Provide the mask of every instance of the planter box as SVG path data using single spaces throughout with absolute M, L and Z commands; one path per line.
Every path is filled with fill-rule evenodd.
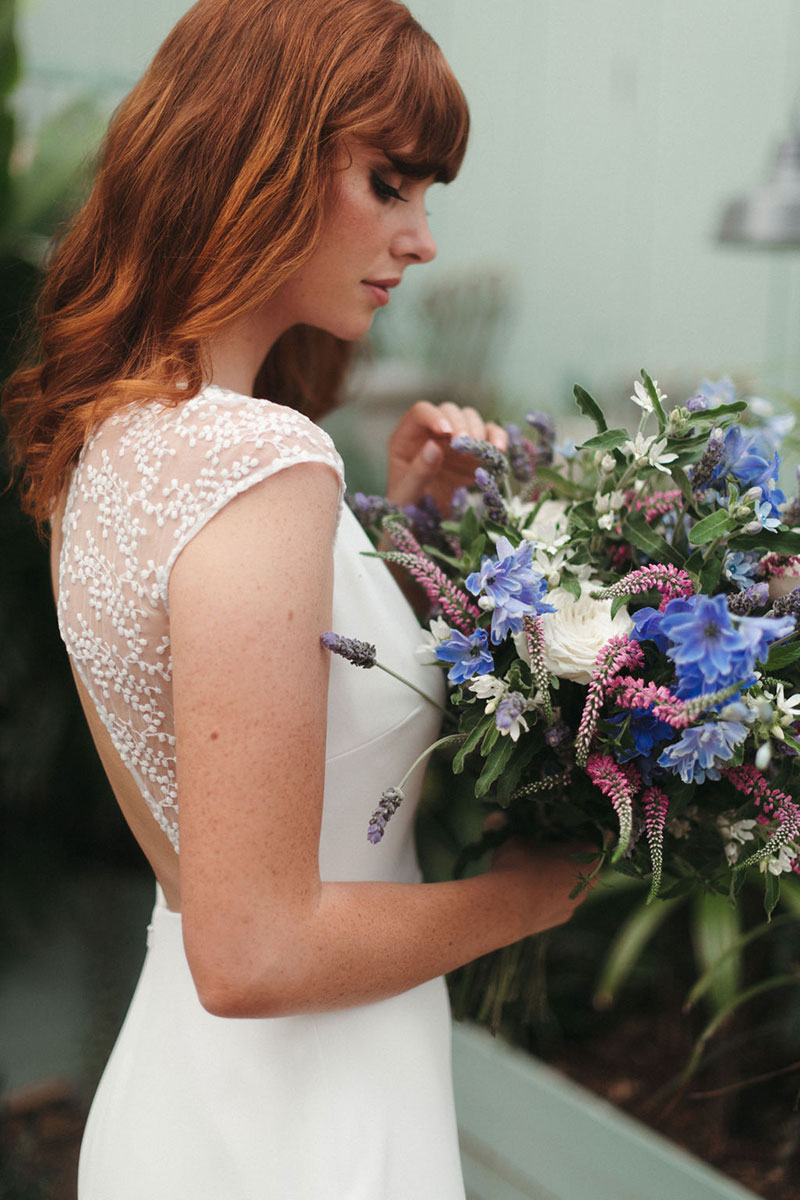
M 453 1067 L 462 1157 L 468 1200 L 619 1200 L 756 1200 L 756 1195 L 532 1057 L 492 1037 L 484 1030 L 466 1025 L 454 1026 Z

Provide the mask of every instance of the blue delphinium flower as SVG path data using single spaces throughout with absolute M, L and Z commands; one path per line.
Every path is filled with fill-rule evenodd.
M 794 632 L 795 624 L 793 617 L 789 616 L 773 618 L 750 616 L 739 620 L 739 632 L 748 645 L 750 653 L 754 661 L 764 662 L 768 655 L 770 646 L 773 641 L 788 636 Z
M 743 487 L 763 486 L 778 479 L 781 461 L 777 451 L 773 452 L 771 442 L 758 430 L 743 431 L 741 427 L 734 425 L 727 431 L 724 441 L 723 455 L 713 472 L 712 481 L 719 481 L 730 475 Z
M 723 565 L 723 574 L 742 591 L 747 589 L 756 582 L 760 568 L 760 557 L 758 553 L 750 551 L 730 551 L 726 553 Z
M 751 660 L 745 669 L 742 659 L 749 659 L 748 643 L 734 626 L 723 595 L 711 597 L 701 594 L 683 601 L 680 610 L 675 611 L 670 603 L 665 610 L 660 625 L 660 632 L 668 637 L 672 644 L 666 653 L 675 664 L 679 683 L 678 695 L 685 696 L 714 691 L 739 680 L 743 674 L 750 675 L 753 664 Z
M 650 709 L 634 709 L 627 712 L 616 714 L 608 718 L 610 723 L 620 725 L 629 720 L 629 728 L 635 747 L 627 750 L 619 747 L 614 751 L 618 761 L 625 762 L 638 757 L 648 758 L 656 746 L 673 738 L 675 734 L 674 729 L 667 723 L 658 719 Z
M 726 405 L 735 402 L 735 388 L 731 379 L 726 376 L 718 380 L 703 379 L 694 398 L 696 400 L 704 401 L 703 408 L 715 408 L 721 405 Z
M 451 683 L 460 684 L 473 677 L 491 672 L 494 666 L 492 655 L 488 648 L 488 638 L 485 629 L 476 629 L 471 636 L 467 637 L 459 631 L 451 629 L 449 637 L 440 642 L 435 648 L 434 653 L 439 660 L 454 664 L 447 673 Z
M 634 626 L 631 636 L 636 641 L 652 640 L 660 651 L 666 652 L 670 645 L 670 640 L 662 628 L 662 624 L 667 611 L 672 615 L 682 611 L 691 612 L 691 606 L 687 600 L 675 599 L 669 604 L 664 612 L 650 607 L 645 607 L 632 614 Z
M 680 776 L 684 783 L 703 783 L 706 779 L 719 780 L 721 768 L 733 757 L 735 749 L 747 736 L 748 728 L 744 723 L 737 721 L 711 721 L 685 729 L 680 739 L 662 752 L 658 760 L 659 765 Z
M 501 535 L 496 542 L 496 556 L 483 556 L 480 570 L 469 575 L 465 582 L 466 588 L 474 595 L 484 594 L 493 608 L 491 630 L 492 643 L 498 644 L 511 632 L 515 633 L 521 631 L 524 614 L 535 615 L 556 610 L 542 600 L 547 590 L 547 584 L 541 572 L 532 566 L 532 544 L 526 541 L 515 550 L 507 538 Z

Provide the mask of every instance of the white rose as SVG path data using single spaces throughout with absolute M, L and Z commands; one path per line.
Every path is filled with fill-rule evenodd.
M 603 584 L 596 581 L 587 581 L 582 584 L 582 594 L 578 600 L 568 591 L 559 587 L 548 591 L 544 599 L 558 610 L 553 613 L 546 613 L 541 616 L 545 643 L 544 661 L 548 670 L 555 675 L 583 684 L 589 684 L 600 651 L 610 638 L 629 633 L 634 626 L 625 606 L 621 607 L 612 620 L 611 613 L 612 600 L 595 600 L 590 594 L 602 588 Z M 518 638 L 515 643 L 523 658 L 528 658 L 524 637 Z

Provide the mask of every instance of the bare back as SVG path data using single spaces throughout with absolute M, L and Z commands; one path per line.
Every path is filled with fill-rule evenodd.
M 321 462 L 334 469 L 342 485 L 341 461 L 326 434 L 296 411 L 211 386 L 175 408 L 154 402 L 121 410 L 101 424 L 88 440 L 52 522 L 51 569 L 61 631 L 90 730 L 116 799 L 137 841 L 151 865 L 172 911 L 181 910 L 178 807 L 169 612 L 169 578 L 181 549 L 232 499 L 279 470 L 303 462 Z

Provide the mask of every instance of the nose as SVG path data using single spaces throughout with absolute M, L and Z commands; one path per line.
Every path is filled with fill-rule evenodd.
M 424 205 L 420 204 L 412 213 L 408 213 L 408 221 L 402 230 L 398 232 L 395 248 L 396 254 L 410 263 L 426 263 L 432 261 L 437 252 L 437 246 L 429 227 Z

